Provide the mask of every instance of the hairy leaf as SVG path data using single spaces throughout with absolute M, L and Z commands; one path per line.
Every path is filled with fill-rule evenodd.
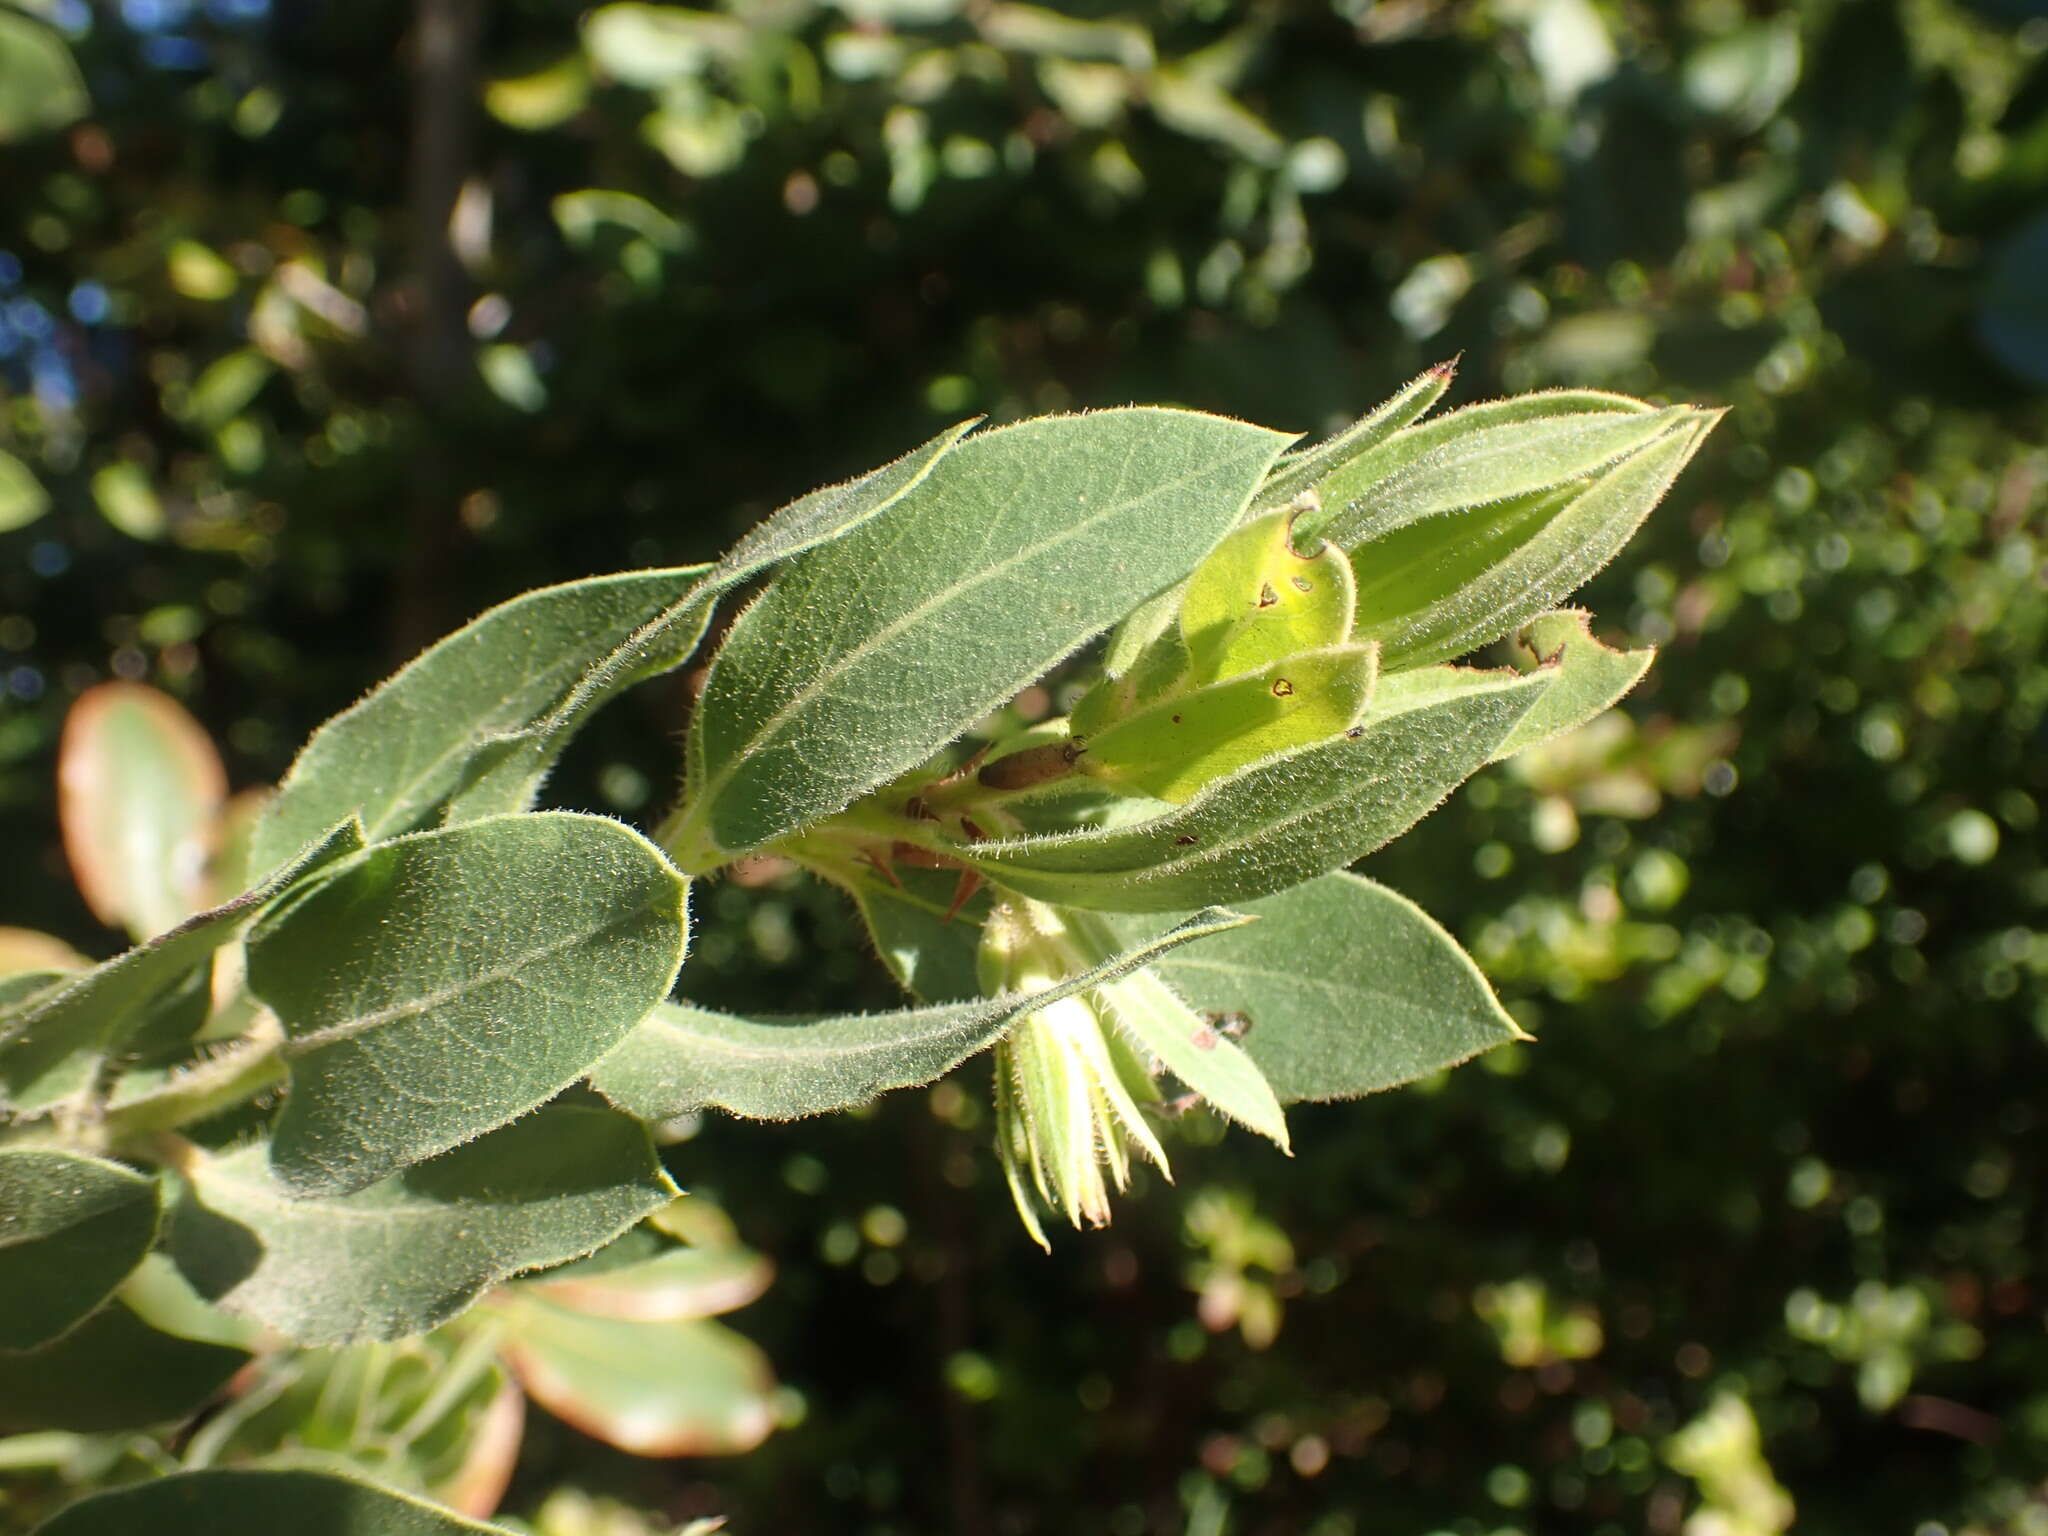
M 595 816 L 551 812 L 494 818 L 375 846 L 349 859 L 307 897 L 287 903 L 251 932 L 248 984 L 282 1019 L 292 1084 L 271 1145 L 276 1172 L 296 1194 L 337 1194 L 360 1188 L 504 1124 L 572 1083 L 665 997 L 683 957 L 686 886 L 658 850 L 630 828 Z
M 482 1532 L 511 1536 L 503 1527 L 478 1523 L 407 1494 L 328 1473 L 300 1470 L 228 1469 L 173 1474 L 83 1498 L 37 1528 L 33 1536 L 215 1536 L 252 1536 L 256 1533 L 302 1532 L 319 1536 L 461 1536 Z
M 556 708 L 592 664 L 667 609 L 708 566 L 602 576 L 530 592 L 497 606 L 431 647 L 351 708 L 323 724 L 306 743 L 252 836 L 247 868 L 263 873 L 322 828 L 358 814 L 372 843 L 425 826 L 437 809 L 482 770 L 488 737 L 530 725 Z M 680 662 L 694 646 L 704 613 L 695 628 L 676 628 L 638 657 L 634 677 Z
M 1169 696 L 1090 737 L 1076 767 L 1086 775 L 1151 797 L 1178 804 L 1212 782 L 1273 754 L 1335 736 L 1350 728 L 1367 708 L 1377 671 L 1377 647 L 1368 644 L 1335 646 L 1282 657 L 1252 671 Z
M 466 1309 L 483 1290 L 518 1272 L 588 1254 L 676 1195 L 657 1162 L 643 1126 L 598 1106 L 556 1105 L 366 1189 L 334 1198 L 298 1199 L 269 1169 L 261 1145 L 216 1157 L 194 1150 L 180 1169 L 187 1190 L 174 1209 L 170 1231 L 171 1255 L 199 1292 L 232 1314 L 254 1318 L 305 1345 L 328 1345 L 363 1339 L 393 1339 L 424 1332 Z
M 112 1301 L 47 1345 L 23 1353 L 0 1352 L 0 1433 L 61 1430 L 85 1434 L 140 1429 L 187 1418 L 213 1396 L 250 1357 L 244 1350 L 169 1334 L 148 1324 L 120 1300 Z
M 968 439 L 889 512 L 791 566 L 738 622 L 715 661 L 691 738 L 693 805 L 672 843 L 693 870 L 772 840 L 833 812 L 923 759 L 1127 610 L 1133 600 L 1184 575 L 1239 514 L 1285 438 L 1247 424 L 1181 411 L 1145 408 L 1034 420 Z
M 1130 827 L 957 847 L 952 854 L 1019 893 L 1057 904 L 1134 913 L 1183 910 L 1200 903 L 1264 896 L 1350 863 L 1407 830 L 1487 760 L 1551 681 L 1549 673 L 1496 677 L 1490 687 L 1368 722 L 1351 736 L 1286 753 L 1219 781 L 1175 812 Z
M 701 637 L 717 600 L 764 569 L 845 535 L 911 492 L 974 423 L 955 425 L 902 458 L 857 479 L 810 493 L 776 512 L 748 532 L 686 592 L 609 649 L 589 649 L 590 668 L 555 708 L 523 728 L 507 731 L 480 745 L 474 780 L 455 801 L 450 819 L 465 820 L 494 812 L 526 809 L 541 778 L 585 718 L 624 686 L 685 661 Z
M 1290 1144 L 1281 1106 L 1252 1058 L 1199 1014 L 1150 968 L 1109 983 L 1098 992 L 1104 1014 L 1142 1055 L 1159 1064 L 1222 1115 L 1274 1141 L 1284 1152 Z
M 1578 481 L 1663 435 L 1691 412 L 1687 406 L 1658 410 L 1640 401 L 1596 391 L 1555 390 L 1469 406 L 1397 434 L 1373 452 L 1350 461 L 1318 485 L 1328 519 L 1323 535 L 1347 549 L 1424 519 Z
M 1496 761 L 1578 727 L 1607 710 L 1639 682 L 1656 658 L 1655 648 L 1624 652 L 1607 647 L 1591 635 L 1589 613 L 1570 608 L 1544 615 L 1525 625 L 1517 639 L 1535 665 L 1553 668 L 1558 673 L 1553 684 L 1497 750 Z
M 119 1164 L 54 1148 L 0 1147 L 0 1350 L 21 1350 L 43 1344 L 79 1322 L 104 1301 L 141 1260 L 154 1241 L 158 1219 L 158 1186 L 156 1181 Z
M 1309 555 L 1298 554 L 1290 535 L 1291 514 L 1277 510 L 1238 527 L 1205 559 L 1188 581 L 1177 619 L 1196 681 L 1229 678 L 1297 652 L 1341 644 L 1349 635 L 1353 618 L 1353 576 L 1340 549 L 1325 544 Z
M 886 1091 L 930 1082 L 1000 1038 L 1018 1018 L 1057 1000 L 1129 972 L 1176 946 L 1231 928 L 1243 919 L 1228 911 L 1209 908 L 1088 971 L 1041 991 L 876 1014 L 783 1023 L 748 1021 L 683 1005 L 663 1004 L 591 1073 L 594 1086 L 630 1113 L 655 1121 L 713 1105 L 750 1118 L 781 1120 L 840 1110 L 866 1102 Z
M 238 932 L 242 925 L 302 879 L 363 845 L 360 826 L 350 821 L 328 829 L 260 884 L 225 904 L 198 915 L 153 940 L 82 973 L 56 989 L 46 989 L 0 1009 L 0 1098 L 24 1114 L 42 1111 L 86 1089 L 107 1053 L 118 1049 L 147 1018 L 154 1003 Z
M 1261 508 L 1282 507 L 1353 460 L 1358 459 L 1425 414 L 1440 400 L 1457 374 L 1455 361 L 1432 366 L 1363 418 L 1321 442 L 1283 457 L 1259 492 L 1254 505 Z M 1305 513 L 1298 530 L 1304 535 L 1314 535 L 1340 507 L 1332 507 L 1326 506 Z
M 1414 903 L 1383 886 L 1347 872 L 1336 872 L 1246 906 L 1261 921 L 1158 961 L 1155 971 L 1194 1007 L 1205 1012 L 1241 1016 L 1247 1025 L 1242 1044 L 1282 1102 L 1349 1098 L 1400 1085 L 1522 1036 L 1475 965 L 1450 936 Z M 1143 919 L 1112 918 L 1116 931 L 1128 932 Z
M 1477 511 L 1436 517 L 1352 550 L 1359 586 L 1354 639 L 1381 641 L 1383 673 L 1452 658 L 1500 638 L 1545 611 L 1592 576 L 1627 542 L 1696 450 L 1720 413 L 1697 412 L 1584 485 L 1515 498 Z

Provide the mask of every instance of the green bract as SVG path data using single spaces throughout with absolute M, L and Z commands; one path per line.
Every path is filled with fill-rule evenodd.
M 479 1529 L 409 1496 L 423 1491 L 487 1511 L 510 1461 L 479 1461 L 498 1401 L 522 1390 L 626 1450 L 743 1449 L 771 1426 L 766 1365 L 705 1315 L 765 1272 L 726 1238 L 681 1230 L 649 1129 L 709 1109 L 774 1120 L 851 1108 L 994 1051 L 997 1152 L 1027 1230 L 1044 1242 L 1041 1212 L 1099 1226 L 1138 1158 L 1168 1167 L 1172 1115 L 1198 1104 L 1286 1149 L 1286 1103 L 1354 1097 L 1430 1074 L 1520 1034 L 1454 940 L 1408 901 L 1344 868 L 1406 830 L 1483 766 L 1590 720 L 1640 679 L 1652 656 L 1607 648 L 1563 598 L 1618 551 L 1700 444 L 1712 413 L 1575 391 L 1498 402 L 1423 420 L 1451 379 L 1439 368 L 1327 443 L 1291 451 L 1281 433 L 1184 410 L 1133 408 L 946 433 L 880 471 L 794 503 L 713 566 L 601 576 L 516 597 L 444 640 L 312 736 L 254 833 L 233 837 L 209 745 L 176 708 L 140 689 L 102 696 L 66 739 L 67 771 L 98 794 L 65 823 L 99 909 L 147 941 L 99 966 L 17 931 L 0 981 L 0 1366 L 9 1428 L 131 1429 L 183 1419 L 232 1377 L 244 1384 L 189 1455 L 292 1441 L 290 1418 L 354 1390 L 395 1492 L 307 1472 L 195 1472 L 84 1501 L 47 1529 L 187 1528 L 302 1509 L 340 1530 Z M 743 1020 L 670 997 L 687 945 L 688 883 L 749 852 L 780 856 L 847 891 L 912 1005 L 879 1015 Z M 687 660 L 726 593 L 764 575 L 766 586 L 726 629 L 690 724 L 679 803 L 651 837 L 603 817 L 530 808 L 543 776 L 574 732 L 624 685 Z M 455 1386 L 424 1400 L 396 1350 L 432 1331 L 421 1356 Z M 209 876 L 188 851 L 226 845 Z M 1504 640 L 1490 667 L 1459 661 Z M 296 1357 L 273 1338 L 338 1352 Z

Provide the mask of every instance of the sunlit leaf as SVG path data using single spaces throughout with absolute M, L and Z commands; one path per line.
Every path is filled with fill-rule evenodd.
M 495 818 L 374 846 L 338 865 L 318 887 L 257 926 L 248 940 L 248 983 L 284 1023 L 291 1087 L 271 1145 L 274 1167 L 295 1194 L 338 1194 L 365 1186 L 504 1124 L 558 1093 L 622 1038 L 666 995 L 683 957 L 685 884 L 660 853 L 634 830 L 600 817 L 551 812 Z

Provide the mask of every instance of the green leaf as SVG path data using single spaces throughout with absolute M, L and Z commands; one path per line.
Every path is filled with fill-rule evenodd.
M 408 1495 L 328 1473 L 297 1470 L 232 1469 L 179 1473 L 83 1498 L 37 1528 L 33 1536 L 235 1536 L 272 1536 L 289 1531 L 321 1536 L 460 1536 L 481 1531 L 511 1536 L 503 1527 L 478 1523 Z
M 41 1345 L 78 1323 L 103 1302 L 142 1259 L 154 1241 L 158 1218 L 158 1183 L 120 1164 L 52 1148 L 0 1147 L 0 1350 L 21 1350 Z
M 1274 754 L 1339 735 L 1359 720 L 1372 693 L 1377 669 L 1377 647 L 1370 644 L 1333 646 L 1283 657 L 1255 670 L 1167 697 L 1091 737 L 1075 767 L 1092 777 L 1159 800 L 1181 803 L 1212 782 Z
M 274 365 L 264 354 L 253 348 L 243 348 L 227 353 L 207 366 L 192 384 L 183 415 L 190 423 L 210 430 L 220 428 L 240 414 L 251 403 L 274 372 Z
M 1596 573 L 1631 537 L 1691 457 L 1720 414 L 1701 411 L 1583 486 L 1532 494 L 1476 510 L 1431 518 L 1351 551 L 1358 578 L 1354 639 L 1380 641 L 1382 675 L 1455 657 L 1501 637 L 1550 608 Z
M 1260 921 L 1154 963 L 1155 972 L 1199 1011 L 1240 1016 L 1249 1023 L 1242 1044 L 1283 1103 L 1351 1098 L 1408 1082 L 1522 1036 L 1475 965 L 1446 932 L 1409 899 L 1362 877 L 1338 871 L 1246 906 Z M 1126 934 L 1143 920 L 1119 916 L 1111 924 Z
M 595 816 L 549 812 L 494 818 L 375 846 L 342 863 L 322 885 L 261 922 L 248 939 L 248 985 L 283 1021 L 291 1085 L 271 1146 L 275 1169 L 295 1194 L 338 1194 L 363 1187 L 510 1121 L 564 1089 L 629 1032 L 669 990 L 684 955 L 686 885 L 656 848 L 630 828 Z
M 1556 671 L 1555 681 L 1496 751 L 1497 761 L 1584 724 L 1612 707 L 1645 675 L 1657 656 L 1654 647 L 1622 653 L 1604 645 L 1590 634 L 1590 613 L 1575 608 L 1545 614 L 1523 627 L 1517 640 L 1536 666 Z
M 0 143 L 9 143 L 66 126 L 91 111 L 91 102 L 77 66 L 62 36 L 52 28 L 13 9 L 0 9 Z
M 1195 681 L 1229 678 L 1300 651 L 1339 644 L 1348 637 L 1352 625 L 1354 580 L 1341 550 L 1322 544 L 1313 555 L 1298 554 L 1291 538 L 1293 515 L 1283 509 L 1260 516 L 1232 531 L 1202 563 L 1188 581 L 1177 619 Z
M 1318 486 L 1328 520 L 1322 535 L 1348 549 L 1425 518 L 1486 505 L 1580 480 L 1664 435 L 1694 413 L 1689 406 L 1659 410 L 1624 396 L 1558 389 L 1467 407 L 1395 435 L 1376 451 L 1347 463 Z
M 1456 360 L 1432 366 L 1403 387 L 1396 395 L 1350 426 L 1319 443 L 1283 457 L 1258 494 L 1254 505 L 1261 509 L 1285 506 L 1331 473 L 1368 452 L 1427 413 L 1445 393 L 1456 376 Z M 1327 519 L 1320 514 L 1305 514 L 1299 529 L 1303 535 L 1314 535 Z
M 953 871 L 898 868 L 892 883 L 864 866 L 853 865 L 831 874 L 854 898 L 880 958 L 903 987 L 915 997 L 928 1002 L 966 1001 L 983 995 L 976 965 L 982 919 L 991 900 L 986 886 L 949 918 L 958 875 Z
M 0 1098 L 20 1113 L 38 1113 L 88 1088 L 106 1053 L 117 1050 L 148 1017 L 153 1005 L 275 898 L 303 878 L 362 845 L 361 828 L 352 822 L 332 827 L 279 868 L 269 879 L 225 904 L 197 915 L 161 936 L 76 976 L 60 988 L 44 991 L 0 1009 Z
M 199 1292 L 231 1314 L 253 1318 L 306 1345 L 325 1345 L 420 1334 L 460 1313 L 485 1289 L 523 1270 L 566 1261 L 591 1252 L 676 1196 L 640 1124 L 604 1108 L 564 1104 L 551 1107 L 376 1185 L 337 1198 L 299 1198 L 267 1168 L 263 1146 L 251 1146 L 217 1157 L 193 1149 L 179 1168 L 187 1188 L 173 1209 L 169 1242 L 174 1260 Z
M 11 454 L 0 452 L 0 533 L 9 532 L 34 522 L 50 510 L 49 496 L 28 466 Z M 0 141 L 5 139 L 4 129 L 0 129 Z
M 1198 1014 L 1150 968 L 1107 984 L 1098 993 L 1105 1017 L 1115 1024 L 1124 1038 L 1226 1117 L 1274 1141 L 1284 1151 L 1289 1149 L 1289 1138 L 1281 1106 L 1253 1059 Z
M 248 868 L 264 872 L 315 832 L 351 815 L 361 816 L 368 841 L 377 842 L 422 826 L 483 769 L 487 737 L 530 725 L 556 708 L 597 657 L 618 646 L 665 609 L 705 566 L 598 577 L 534 591 L 497 606 L 427 650 L 358 703 L 321 726 L 303 748 L 252 837 Z M 686 635 L 674 630 L 642 657 L 634 676 L 681 661 L 694 645 L 700 626 Z M 523 809 L 523 800 L 494 809 Z
M 92 963 L 62 940 L 41 931 L 0 925 L 0 978 L 10 979 L 22 975 L 38 975 L 44 984 L 62 973 L 88 969 Z
M 850 1108 L 888 1091 L 931 1082 L 1000 1038 L 1018 1017 L 1135 969 L 1170 949 L 1241 922 L 1235 913 L 1209 908 L 1107 962 L 1044 990 L 877 1014 L 781 1023 L 748 1021 L 683 1005 L 663 1004 L 591 1073 L 594 1086 L 628 1112 L 652 1121 L 715 1105 L 749 1118 L 784 1120 Z
M 707 868 L 827 815 L 921 761 L 1153 591 L 1186 574 L 1239 514 L 1285 438 L 1241 422 L 1148 407 L 1035 420 L 972 437 L 937 465 L 924 483 L 884 516 L 788 568 L 736 625 L 714 663 L 691 739 L 694 799 L 670 846 L 684 849 L 685 868 Z
M 66 852 L 76 883 L 94 915 L 109 926 L 125 927 L 138 942 L 165 931 L 206 907 L 208 865 L 226 798 L 226 774 L 210 738 L 180 705 L 163 693 L 140 684 L 119 681 L 100 684 L 82 693 L 66 714 L 59 753 L 59 808 Z
M 740 1245 L 673 1248 L 645 1262 L 592 1274 L 576 1273 L 575 1267 L 523 1282 L 524 1289 L 563 1308 L 587 1315 L 639 1322 L 663 1322 L 709 1317 L 745 1306 L 763 1293 L 773 1277 L 773 1267 L 764 1257 Z
M 576 1429 L 640 1456 L 733 1455 L 752 1449 L 774 1428 L 773 1378 L 766 1359 L 756 1347 L 719 1323 L 701 1320 L 642 1323 L 578 1313 L 522 1289 L 496 1300 L 492 1309 L 506 1327 L 501 1348 L 530 1397 Z
M 153 1328 L 119 1300 L 104 1306 L 50 1344 L 24 1353 L 0 1352 L 0 1433 L 59 1430 L 93 1433 L 140 1429 L 187 1418 L 213 1396 L 250 1357 L 244 1350 L 175 1336 Z
M 769 567 L 846 535 L 914 490 L 973 424 L 971 420 L 948 429 L 908 455 L 854 480 L 813 492 L 782 508 L 747 533 L 685 593 L 613 645 L 585 650 L 592 664 L 557 706 L 522 729 L 509 730 L 480 745 L 474 783 L 458 800 L 452 819 L 469 819 L 495 811 L 524 809 L 554 758 L 587 717 L 619 689 L 685 661 L 707 626 L 713 606 L 725 593 Z
M 1360 858 L 1410 828 L 1487 760 L 1551 681 L 1541 672 L 1527 677 L 1493 676 L 1491 686 L 1371 721 L 1351 735 L 1272 758 L 1216 783 L 1173 813 L 1128 827 L 1051 837 L 948 847 L 948 853 L 1011 889 L 1047 902 L 1093 909 L 1150 912 L 1184 910 L 1197 904 L 1262 897 Z

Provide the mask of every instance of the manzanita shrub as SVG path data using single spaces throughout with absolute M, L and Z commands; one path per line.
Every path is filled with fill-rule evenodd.
M 1590 720 L 1640 679 L 1652 655 L 1607 649 L 1563 599 L 1619 551 L 1698 447 L 1715 413 L 1586 391 L 1543 392 L 1424 419 L 1452 379 L 1442 366 L 1322 444 L 1187 410 L 1135 407 L 946 432 L 896 463 L 783 508 L 714 565 L 603 576 L 529 593 L 483 614 L 314 733 L 275 795 L 206 863 L 215 768 L 143 719 L 124 748 L 118 697 L 99 705 L 102 751 L 66 753 L 65 831 L 94 907 L 142 942 L 98 966 L 16 929 L 0 949 L 0 1431 L 172 1430 L 157 1451 L 44 1523 L 48 1536 L 318 1528 L 338 1533 L 475 1531 L 503 1488 L 506 1394 L 585 1409 L 652 1361 L 686 1394 L 716 1362 L 660 1343 L 658 1330 L 706 1313 L 704 1273 L 730 1245 L 694 1243 L 651 1131 L 692 1111 L 781 1120 L 851 1108 L 994 1051 L 996 1147 L 1025 1231 L 1106 1223 L 1135 1158 L 1167 1166 L 1172 1116 L 1196 1103 L 1285 1148 L 1287 1103 L 1363 1096 L 1453 1065 L 1519 1034 L 1468 957 L 1424 912 L 1346 867 L 1407 830 L 1479 768 Z M 912 1004 L 891 1014 L 742 1019 L 675 1001 L 691 882 L 754 855 L 785 859 L 846 891 Z M 687 737 L 678 805 L 649 835 L 607 818 L 533 806 L 564 743 L 619 690 L 690 658 L 721 599 L 765 577 L 714 653 Z M 318 1428 L 345 1403 L 412 1437 L 388 1465 Z M 585 1415 L 629 1450 L 628 1420 Z M 1505 639 L 1495 667 L 1457 662 Z M 723 1307 L 753 1294 L 729 1275 Z

